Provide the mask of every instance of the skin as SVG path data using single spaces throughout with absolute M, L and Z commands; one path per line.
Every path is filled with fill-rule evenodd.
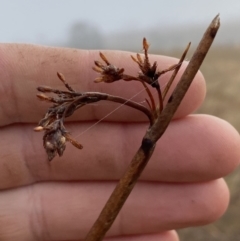
M 66 150 L 62 158 L 57 157 L 49 164 L 42 144 L 42 133 L 36 133 L 32 130 L 43 116 L 49 105 L 35 98 L 37 85 L 45 85 L 65 89 L 56 76 L 57 71 L 64 74 L 69 84 L 78 91 L 101 91 L 130 98 L 143 89 L 138 82 L 127 83 L 123 81 L 110 84 L 94 84 L 93 81 L 97 74 L 91 70 L 94 61 L 99 59 L 97 51 L 90 51 L 15 44 L 1 44 L 0 49 L 0 193 L 0 240 L 9 241 L 21 240 L 28 241 L 61 241 L 82 240 L 97 216 L 139 146 L 147 125 L 146 119 L 143 114 L 125 106 L 120 108 L 92 128 L 87 130 L 90 126 L 110 112 L 116 109 L 117 105 L 104 102 L 84 108 L 76 113 L 65 126 L 84 147 L 81 151 L 68 144 Z M 211 223 L 220 217 L 226 210 L 229 200 L 229 191 L 222 177 L 230 173 L 238 166 L 240 158 L 240 138 L 235 129 L 226 122 L 212 116 L 190 114 L 201 105 L 205 96 L 205 80 L 199 71 L 167 131 L 159 141 L 154 154 L 136 186 L 107 235 L 111 241 L 150 241 L 177 241 L 178 237 L 174 229 Z M 130 53 L 115 51 L 104 51 L 105 55 L 114 65 L 125 68 L 127 73 L 134 75 L 138 70 L 136 65 L 130 58 Z M 161 56 L 151 56 L 150 60 L 158 60 L 158 69 L 164 69 L 176 63 L 177 59 Z M 140 102 L 144 101 L 146 94 L 142 91 L 134 100 Z M 161 87 L 166 84 L 169 74 L 160 77 Z M 184 66 L 177 77 L 177 82 L 184 68 Z

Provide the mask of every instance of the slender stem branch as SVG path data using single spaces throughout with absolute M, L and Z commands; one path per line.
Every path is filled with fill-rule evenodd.
M 161 113 L 163 109 L 163 100 L 161 90 L 159 86 L 156 88 L 157 90 L 159 102 L 159 113 Z
M 162 92 L 162 97 L 163 101 L 164 101 L 167 94 L 177 74 L 182 65 L 183 62 L 190 47 L 191 43 L 190 42 L 187 46 L 178 63 L 178 65 L 175 69 L 165 88 L 164 89 L 163 94 Z
M 154 111 L 156 111 L 156 106 L 153 96 L 146 83 L 142 81 L 141 82 L 143 85 L 149 97 L 151 102 L 150 109 Z
M 133 188 L 139 176 L 140 176 L 152 154 L 155 147 L 155 144 L 165 131 L 188 89 L 211 45 L 220 25 L 219 17 L 216 16 L 206 31 L 198 47 L 188 65 L 180 81 L 169 100 L 166 106 L 161 113 L 156 121 L 147 131 L 142 141 L 141 146 L 135 155 L 126 172 L 121 179 L 101 212 L 98 218 L 90 230 L 85 239 L 85 241 L 101 241 L 109 229 L 117 216 L 123 205 Z
M 150 125 L 153 124 L 153 116 L 150 110 L 148 109 L 144 106 L 140 104 L 129 99 L 127 99 L 120 97 L 107 94 L 98 92 L 85 92 L 82 96 L 78 97 L 71 103 L 71 105 L 75 105 L 84 103 L 84 102 L 90 103 L 97 102 L 101 100 L 105 100 L 118 103 L 131 107 L 140 111 L 144 113 L 148 118 L 150 122 Z M 93 100 L 90 99 L 92 98 Z M 80 107 L 82 106 L 81 104 Z M 88 101 L 89 98 L 89 102 Z

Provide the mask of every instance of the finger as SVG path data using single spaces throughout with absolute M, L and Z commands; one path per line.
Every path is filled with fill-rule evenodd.
M 141 143 L 141 140 L 147 126 L 144 124 L 130 124 L 102 123 L 82 135 L 78 136 L 82 131 L 89 127 L 84 124 L 69 124 L 68 127 L 73 136 L 77 136 L 77 140 L 85 147 L 80 151 L 68 143 L 64 155 L 60 158 L 56 157 L 51 163 L 48 162 L 46 154 L 42 144 L 42 134 L 33 132 L 31 126 L 11 126 L 0 129 L 0 144 L 1 148 L 0 157 L 1 168 L 0 169 L 0 189 L 30 184 L 38 181 L 59 180 L 119 180 L 127 168 L 128 165 Z M 159 141 L 152 157 L 140 178 L 140 180 L 170 182 L 201 182 L 218 178 L 226 175 L 232 171 L 238 166 L 240 159 L 240 153 L 239 149 L 240 139 L 239 135 L 235 129 L 226 122 L 214 117 L 202 115 L 198 115 L 180 119 L 172 122 L 164 135 Z
M 68 240 L 83 239 L 89 229 L 97 217 L 99 213 L 116 184 L 112 182 L 88 183 L 55 183 L 44 183 L 7 191 L 2 191 L 0 195 L 0 238 L 6 240 Z M 152 182 L 147 183 L 139 182 L 136 187 L 123 207 L 113 225 L 107 234 L 108 237 L 124 235 L 135 235 L 157 233 L 169 230 L 182 228 L 190 226 L 203 225 L 214 221 L 220 217 L 226 209 L 229 201 L 229 193 L 224 181 L 221 179 L 210 182 L 190 184 L 167 184 Z
M 177 235 L 176 231 L 165 231 L 167 232 L 163 232 L 158 234 L 156 234 L 138 235 L 124 236 L 109 238 L 106 239 L 109 241 L 145 241 L 179 241 L 178 235 Z
M 65 89 L 63 85 L 55 73 L 59 72 L 63 73 L 71 86 L 78 91 L 98 91 L 105 92 L 124 97 L 128 99 L 136 95 L 133 101 L 141 102 L 145 100 L 146 94 L 141 84 L 135 81 L 128 82 L 120 81 L 118 83 L 106 84 L 94 84 L 93 81 L 97 75 L 92 69 L 94 61 L 99 59 L 99 52 L 69 49 L 45 47 L 29 45 L 9 44 L 0 45 L 0 64 L 1 62 L 0 75 L 1 79 L 0 86 L 0 94 L 1 98 L 0 115 L 1 116 L 0 125 L 4 125 L 17 122 L 38 122 L 50 105 L 39 101 L 36 97 L 36 87 L 43 85 L 53 86 L 55 88 Z M 205 93 L 205 83 L 202 75 L 198 73 L 187 95 L 177 113 L 175 117 L 181 117 L 190 113 L 198 107 L 204 99 Z M 107 105 L 93 105 L 75 114 L 72 120 L 87 120 L 100 119 L 107 114 L 115 109 L 120 105 L 112 104 Z M 116 51 L 105 51 L 104 53 L 113 64 L 119 67 L 124 67 L 127 73 L 135 75 L 139 72 L 138 67 L 130 58 L 131 53 Z M 122 107 L 112 115 L 105 120 L 122 121 L 140 121 L 147 120 L 145 116 L 140 112 L 126 107 Z M 160 69 L 165 69 L 172 65 L 177 63 L 178 59 L 162 56 L 152 56 L 150 60 L 156 60 Z M 171 73 L 167 73 L 160 78 L 161 85 L 165 85 Z M 183 71 L 183 67 L 177 77 L 175 85 Z M 185 68 L 187 63 L 184 63 Z

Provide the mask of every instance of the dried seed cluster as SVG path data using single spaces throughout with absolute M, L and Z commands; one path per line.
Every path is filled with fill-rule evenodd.
M 103 64 L 99 61 L 95 61 L 94 71 L 98 72 L 101 75 L 95 79 L 96 84 L 100 82 L 111 83 L 119 80 L 130 81 L 138 81 L 143 84 L 144 87 L 150 100 L 146 99 L 149 109 L 146 107 L 120 97 L 93 92 L 76 92 L 66 81 L 63 75 L 59 73 L 57 73 L 58 78 L 63 82 L 67 90 L 63 91 L 46 86 L 41 86 L 37 88 L 40 93 L 36 96 L 41 100 L 53 103 L 53 106 L 49 108 L 43 119 L 41 119 L 38 125 L 34 130 L 37 131 L 45 131 L 43 138 L 43 145 L 47 153 L 50 162 L 56 155 L 62 156 L 66 146 L 67 140 L 79 149 L 82 149 L 82 145 L 72 138 L 64 126 L 64 122 L 65 118 L 70 116 L 78 109 L 88 104 L 102 100 L 107 100 L 125 104 L 133 108 L 135 108 L 145 113 L 148 117 L 152 125 L 153 120 L 157 118 L 163 109 L 163 99 L 158 80 L 161 75 L 169 71 L 180 68 L 182 62 L 179 63 L 161 71 L 157 71 L 157 63 L 155 62 L 151 64 L 148 57 L 148 51 L 149 45 L 144 37 L 143 42 L 144 57 L 142 58 L 140 54 L 136 54 L 136 58 L 132 56 L 133 61 L 137 63 L 140 69 L 139 73 L 135 77 L 124 73 L 125 69 L 116 67 L 110 63 L 103 53 L 100 52 L 100 57 L 103 61 Z M 156 89 L 159 97 L 159 106 L 156 105 L 152 94 L 147 85 L 148 85 Z M 56 97 L 46 95 L 45 93 L 52 93 L 56 95 Z

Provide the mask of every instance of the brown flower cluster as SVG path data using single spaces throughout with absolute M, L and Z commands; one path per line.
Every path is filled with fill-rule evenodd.
M 103 82 L 110 83 L 114 82 L 123 78 L 123 74 L 124 70 L 123 68 L 120 69 L 113 65 L 109 63 L 109 62 L 102 52 L 100 52 L 100 56 L 101 58 L 105 63 L 105 65 L 98 61 L 94 61 L 95 65 L 93 68 L 93 70 L 101 74 L 101 76 L 95 79 L 95 83 Z
M 149 109 L 146 107 L 120 97 L 108 95 L 108 94 L 93 92 L 76 92 L 65 80 L 64 75 L 57 73 L 58 77 L 63 83 L 67 90 L 63 91 L 46 86 L 41 86 L 37 88 L 41 93 L 37 94 L 37 97 L 41 100 L 49 102 L 53 104 L 48 110 L 43 119 L 39 121 L 39 125 L 33 130 L 38 131 L 45 131 L 43 138 L 43 145 L 47 153 L 50 162 L 56 155 L 62 156 L 66 146 L 66 141 L 70 142 L 80 150 L 83 146 L 72 138 L 64 126 L 64 122 L 65 118 L 70 116 L 78 109 L 88 104 L 102 100 L 112 101 L 126 105 L 144 112 L 150 120 L 151 125 L 154 119 L 156 119 L 163 109 L 163 102 L 164 98 L 158 81 L 160 76 L 165 73 L 172 70 L 176 70 L 181 66 L 178 64 L 174 65 L 165 70 L 159 71 L 157 69 L 157 63 L 155 62 L 151 64 L 148 57 L 148 53 L 149 45 L 144 37 L 143 42 L 144 57 L 137 53 L 136 58 L 132 56 L 133 61 L 137 63 L 140 69 L 139 73 L 135 76 L 129 75 L 124 73 L 124 68 L 119 68 L 110 63 L 103 53 L 100 52 L 100 58 L 102 59 L 103 63 L 99 61 L 94 61 L 95 65 L 92 69 L 101 75 L 95 79 L 96 84 L 100 82 L 111 83 L 120 80 L 129 81 L 133 80 L 142 83 L 150 100 L 146 99 Z M 159 103 L 156 105 L 152 94 L 147 85 L 149 85 L 157 90 Z M 56 97 L 46 95 L 45 93 L 55 94 Z
M 132 56 L 130 57 L 134 60 L 133 61 L 137 63 L 140 69 L 140 70 L 137 77 L 132 76 L 127 74 L 124 74 L 124 68 L 118 68 L 110 63 L 107 59 L 104 54 L 100 52 L 100 56 L 102 60 L 103 60 L 105 64 L 102 63 L 98 61 L 94 61 L 95 65 L 92 69 L 101 74 L 99 77 L 95 79 L 96 84 L 97 83 L 101 82 L 110 83 L 121 79 L 126 81 L 135 80 L 147 83 L 148 84 L 155 88 L 160 88 L 158 80 L 161 75 L 167 72 L 175 69 L 178 65 L 174 65 L 170 67 L 167 69 L 161 71 L 157 71 L 157 64 L 156 60 L 152 65 L 150 62 L 148 57 L 148 53 L 149 45 L 145 37 L 143 41 L 143 42 L 144 58 L 142 58 L 140 54 L 136 54 L 136 58 Z
M 54 105 L 48 110 L 43 119 L 41 119 L 36 128 L 33 129 L 36 131 L 45 131 L 43 138 L 43 145 L 45 149 L 48 156 L 48 160 L 50 161 L 57 155 L 62 156 L 64 151 L 66 147 L 66 142 L 68 141 L 73 144 L 76 148 L 83 149 L 82 145 L 72 138 L 64 126 L 63 122 L 65 117 L 70 116 L 78 106 L 71 105 L 79 96 L 83 96 L 79 93 L 76 93 L 65 81 L 63 75 L 58 73 L 59 80 L 62 80 L 68 90 L 69 91 L 63 91 L 50 88 L 52 87 L 44 86 L 38 87 L 38 91 L 43 92 L 36 95 L 41 100 L 53 103 Z M 45 95 L 45 92 L 58 94 L 55 98 Z

